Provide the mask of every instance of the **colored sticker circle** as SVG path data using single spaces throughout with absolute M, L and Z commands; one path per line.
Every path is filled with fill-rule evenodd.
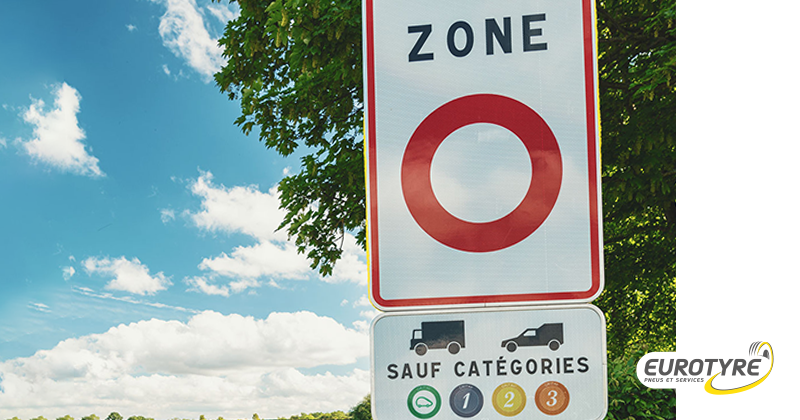
M 441 407 L 441 399 L 440 395 L 436 389 L 427 385 L 420 385 L 413 389 L 409 394 L 407 401 L 407 406 L 412 415 L 420 419 L 428 419 L 437 414 Z
M 535 402 L 540 411 L 548 415 L 556 415 L 562 413 L 568 407 L 570 399 L 569 393 L 566 387 L 561 383 L 554 381 L 549 381 L 542 384 L 537 390 L 535 394 Z
M 554 134 L 542 117 L 527 105 L 508 97 L 490 94 L 477 94 L 457 98 L 439 107 L 423 120 L 412 135 L 406 147 L 401 165 L 401 183 L 405 202 L 414 220 L 430 237 L 449 247 L 466 252 L 492 252 L 512 246 L 525 239 L 541 226 L 549 215 L 555 204 L 560 191 L 562 179 L 562 157 Z M 447 137 L 459 128 L 478 123 L 487 123 L 504 127 L 516 135 L 527 149 L 532 167 L 532 176 L 526 195 L 517 207 L 506 215 L 494 221 L 477 223 L 463 220 L 449 213 L 436 198 L 431 181 L 431 169 L 434 156 L 438 148 Z
M 483 407 L 484 402 L 482 393 L 476 386 L 469 384 L 462 384 L 458 386 L 451 392 L 449 401 L 452 411 L 457 415 L 464 418 L 469 418 L 478 414 Z
M 492 402 L 495 409 L 499 414 L 508 417 L 514 416 L 520 413 L 525 407 L 527 398 L 523 389 L 515 383 L 507 382 L 497 387 L 494 392 L 492 398 Z

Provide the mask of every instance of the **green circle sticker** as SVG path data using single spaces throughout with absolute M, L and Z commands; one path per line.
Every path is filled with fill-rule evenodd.
M 420 385 L 413 389 L 409 394 L 407 401 L 407 405 L 410 412 L 416 417 L 420 419 L 428 419 L 437 414 L 441 407 L 441 398 L 439 393 L 433 387 L 426 385 Z

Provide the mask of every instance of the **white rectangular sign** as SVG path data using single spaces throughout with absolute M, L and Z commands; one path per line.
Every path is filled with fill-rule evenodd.
M 417 0 L 364 0 L 364 34 L 370 298 L 382 310 L 558 302 L 590 302 L 603 290 L 602 241 L 596 87 L 594 4 L 591 0 L 443 1 Z
M 453 420 L 472 417 L 487 420 L 498 420 L 521 415 L 517 418 L 541 418 L 554 416 L 564 420 L 579 420 L 602 419 L 607 412 L 605 322 L 603 314 L 593 305 L 561 305 L 536 309 L 469 309 L 437 311 L 396 312 L 380 316 L 372 323 L 371 336 L 372 408 L 375 420 L 419 419 Z

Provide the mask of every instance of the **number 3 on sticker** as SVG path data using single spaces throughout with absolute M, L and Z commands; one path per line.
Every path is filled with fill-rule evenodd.
M 516 383 L 508 382 L 497 387 L 493 393 L 492 402 L 495 409 L 501 415 L 509 417 L 517 415 L 525 408 L 526 398 L 524 390 L 518 385 Z
M 542 384 L 537 390 L 535 396 L 536 404 L 540 411 L 548 415 L 556 415 L 562 413 L 568 407 L 570 398 L 567 388 L 561 383 L 554 381 L 550 381 Z

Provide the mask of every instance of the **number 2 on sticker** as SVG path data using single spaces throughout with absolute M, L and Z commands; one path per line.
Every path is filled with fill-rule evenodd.
M 510 391 L 506 393 L 505 396 L 507 399 L 506 403 L 504 405 L 505 408 L 510 408 L 514 407 L 514 404 L 512 402 L 515 396 L 516 395 L 512 392 Z
M 509 417 L 515 416 L 525 409 L 526 401 L 526 396 L 524 391 L 519 385 L 509 382 L 500 385 L 495 390 L 492 397 L 493 406 L 498 413 L 504 416 Z

